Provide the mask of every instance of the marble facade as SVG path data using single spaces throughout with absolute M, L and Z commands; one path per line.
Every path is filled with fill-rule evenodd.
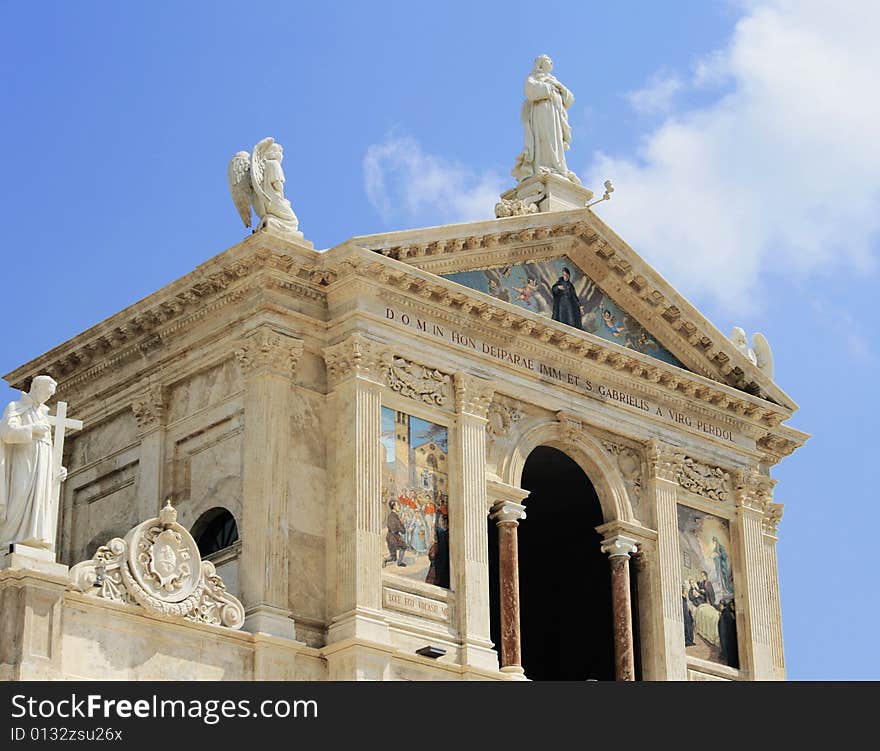
M 782 505 L 774 502 L 770 468 L 805 442 L 807 435 L 784 424 L 798 406 L 590 210 L 574 207 L 465 224 L 356 237 L 326 251 L 267 227 L 202 264 L 192 272 L 5 376 L 20 389 L 37 373 L 48 373 L 85 427 L 65 443 L 66 480 L 56 547 L 59 563 L 70 566 L 93 557 L 96 547 L 155 516 L 169 496 L 187 530 L 208 511 L 222 507 L 234 517 L 241 538 L 214 562 L 245 609 L 244 631 L 166 617 L 72 591 L 61 574 L 9 563 L 0 572 L 0 678 L 419 680 L 522 680 L 517 629 L 516 529 L 529 502 L 520 484 L 525 459 L 536 446 L 558 447 L 580 465 L 595 487 L 605 520 L 600 529 L 613 583 L 617 677 L 633 679 L 633 649 L 641 655 L 641 677 L 656 680 L 785 678 L 775 545 Z M 381 415 L 383 407 L 447 428 L 450 588 L 404 577 L 382 564 L 386 551 Z M 683 365 L 676 366 L 443 278 L 461 272 L 562 257 L 569 259 Z M 677 505 L 686 505 L 729 521 L 737 599 L 738 669 L 685 654 Z M 502 525 L 503 644 L 490 639 L 488 524 Z M 639 627 L 633 631 L 627 561 L 636 555 Z M 446 651 L 436 661 L 415 653 L 429 643 Z

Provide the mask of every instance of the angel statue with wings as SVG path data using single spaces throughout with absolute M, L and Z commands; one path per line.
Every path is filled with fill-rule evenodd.
M 771 379 L 774 377 L 774 371 L 772 353 L 769 343 L 765 336 L 759 332 L 754 333 L 752 339 L 752 348 L 749 348 L 745 330 L 738 326 L 733 328 L 730 339 L 738 350 Z
M 228 180 L 233 201 L 246 227 L 251 227 L 251 206 L 260 220 L 256 230 L 271 227 L 298 234 L 298 219 L 284 195 L 284 185 L 285 179 L 281 164 L 283 157 L 283 148 L 270 137 L 261 140 L 254 148 L 252 154 L 242 150 L 233 156 L 228 166 Z

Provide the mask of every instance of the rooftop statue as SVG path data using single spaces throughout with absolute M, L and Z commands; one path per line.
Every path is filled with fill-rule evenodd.
M 748 347 L 746 331 L 737 325 L 732 331 L 730 339 L 738 350 L 771 379 L 774 377 L 774 370 L 772 352 L 768 341 L 762 333 L 758 332 L 754 333 L 752 339 L 752 348 Z
M 283 157 L 283 148 L 270 137 L 261 140 L 254 148 L 252 154 L 242 150 L 233 156 L 228 166 L 228 181 L 234 203 L 246 227 L 251 227 L 251 206 L 259 219 L 258 230 L 268 226 L 295 233 L 298 229 L 298 219 L 284 195 L 284 185 L 285 179 L 281 164 Z
M 567 167 L 564 152 L 571 147 L 571 129 L 568 122 L 567 111 L 574 102 L 574 95 L 551 74 L 553 62 L 546 54 L 535 59 L 534 68 L 525 81 L 525 100 L 523 104 L 521 117 L 525 131 L 524 149 L 518 157 L 511 174 L 520 182 L 533 175 L 550 173 L 559 175 L 579 185 L 581 181 Z
M 65 428 L 82 428 L 81 421 L 66 419 L 66 403 L 60 402 L 56 415 L 50 415 L 45 402 L 55 394 L 57 382 L 48 375 L 39 375 L 33 378 L 29 392 L 21 394 L 21 399 L 8 404 L 0 421 L 0 549 L 18 543 L 54 551 L 59 503 L 60 486 L 68 472 L 61 464 Z M 54 443 L 52 436 L 52 425 L 56 427 Z

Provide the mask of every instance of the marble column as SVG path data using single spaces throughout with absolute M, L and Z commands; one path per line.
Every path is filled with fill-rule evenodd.
M 633 681 L 635 677 L 632 607 L 630 595 L 630 584 L 629 563 L 630 555 L 637 551 L 636 541 L 621 534 L 602 541 L 601 550 L 609 556 L 612 586 L 613 631 L 615 658 L 615 678 L 619 681 Z
M 646 499 L 656 526 L 657 538 L 646 563 L 648 569 L 646 578 L 651 590 L 651 628 L 647 631 L 651 636 L 651 647 L 643 662 L 643 673 L 646 680 L 687 680 L 687 671 L 681 591 L 681 562 L 678 535 L 677 501 L 678 477 L 685 455 L 680 450 L 653 439 L 647 449 L 648 478 Z
M 244 440 L 242 526 L 242 550 L 240 568 L 241 596 L 246 609 L 245 629 L 268 634 L 295 639 L 295 627 L 289 607 L 288 576 L 288 507 L 291 386 L 295 370 L 303 350 L 303 342 L 272 324 L 262 321 L 245 333 L 235 354 L 244 376 Z
M 733 562 L 736 593 L 738 643 L 740 648 L 740 669 L 747 671 L 752 680 L 770 680 L 774 678 L 771 626 L 771 582 L 766 566 L 766 555 L 763 528 L 764 512 L 770 502 L 775 481 L 755 470 L 738 470 L 734 476 L 736 491 L 736 514 L 732 524 L 733 540 L 738 555 Z
M 486 431 L 488 408 L 494 392 L 494 384 L 484 379 L 459 371 L 454 378 L 456 417 L 450 442 L 451 489 L 449 510 L 450 532 L 450 550 L 456 606 L 456 617 L 462 648 L 461 661 L 463 665 L 492 670 L 497 669 L 497 656 L 492 646 L 490 635 L 487 528 Z
M 519 578 L 518 573 L 518 543 L 517 530 L 519 521 L 526 518 L 525 509 L 523 505 L 510 500 L 502 500 L 494 505 L 491 514 L 498 527 L 501 642 L 500 646 L 501 662 L 501 672 L 523 675 L 521 649 Z
M 763 520 L 764 560 L 765 569 L 768 579 L 768 586 L 770 594 L 769 612 L 772 665 L 772 676 L 774 680 L 785 680 L 785 669 L 778 576 L 778 567 L 776 549 L 778 537 L 777 529 L 783 513 L 783 504 L 775 503 L 768 503 Z
M 353 333 L 339 343 L 324 350 L 336 438 L 330 455 L 332 516 L 335 520 L 335 543 L 330 549 L 330 575 L 328 644 L 361 638 L 374 644 L 389 642 L 388 628 L 382 613 L 382 591 L 381 568 L 382 555 L 381 456 L 382 350 L 377 343 L 358 333 Z M 361 658 L 348 655 L 337 660 L 340 665 L 353 659 L 356 665 Z
M 158 384 L 151 384 L 132 401 L 132 408 L 139 431 L 141 442 L 138 460 L 137 512 L 132 520 L 133 524 L 156 516 L 162 504 L 164 479 L 166 424 L 166 403 L 164 386 Z

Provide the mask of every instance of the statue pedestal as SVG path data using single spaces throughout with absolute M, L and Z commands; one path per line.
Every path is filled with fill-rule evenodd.
M 9 546 L 9 550 L 0 556 L 0 570 L 18 570 L 25 569 L 35 571 L 53 576 L 67 577 L 68 566 L 55 562 L 55 552 L 44 548 L 40 548 L 20 543 Z
M 527 205 L 533 203 L 537 205 L 540 212 L 562 211 L 580 208 L 584 208 L 593 196 L 593 192 L 586 188 L 556 174 L 540 174 L 524 179 L 515 187 L 501 194 L 501 198 L 505 200 L 521 200 Z

